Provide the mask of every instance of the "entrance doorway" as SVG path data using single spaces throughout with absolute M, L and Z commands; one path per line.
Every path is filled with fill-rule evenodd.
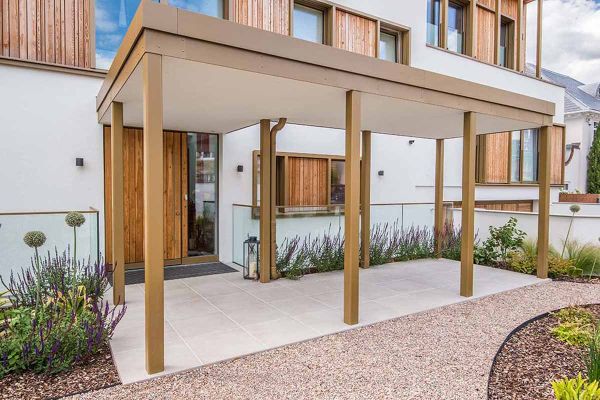
M 218 261 L 217 251 L 218 185 L 218 136 L 213 134 L 165 131 L 163 140 L 164 210 L 164 251 L 165 265 L 193 264 Z M 124 175 L 124 219 L 125 257 L 126 269 L 143 268 L 144 253 L 143 182 L 143 130 L 138 128 L 125 128 L 123 141 Z M 106 259 L 112 259 L 111 222 L 112 215 L 110 127 L 104 128 L 105 210 L 105 235 Z

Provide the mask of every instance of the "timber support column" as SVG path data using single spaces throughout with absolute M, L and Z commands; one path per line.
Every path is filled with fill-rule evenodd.
M 474 234 L 475 176 L 476 130 L 476 114 L 472 112 L 466 112 L 464 115 L 463 149 L 462 186 L 462 208 L 461 212 L 462 216 L 461 231 L 461 264 L 460 295 L 464 297 L 471 297 L 473 294 L 473 276 Z
M 111 176 L 112 208 L 112 256 L 113 294 L 113 301 L 114 305 L 121 305 L 125 303 L 125 270 L 124 266 L 125 262 L 124 225 L 124 186 L 123 169 L 124 165 L 123 156 L 123 137 L 124 133 L 123 124 L 123 104 L 118 102 L 113 102 L 111 105 L 112 114 L 111 121 Z
M 260 174 L 259 178 L 260 186 L 260 227 L 259 231 L 260 239 L 259 253 L 260 255 L 259 268 L 260 282 L 265 283 L 270 281 L 272 250 L 271 252 L 272 243 L 271 234 L 273 229 L 271 219 L 273 214 L 272 211 L 273 206 L 272 202 L 271 187 L 272 180 L 271 175 L 271 161 L 273 157 L 271 146 L 271 123 L 269 119 L 264 119 L 260 121 Z
M 346 95 L 346 124 L 345 147 L 345 227 L 344 268 L 344 322 L 349 325 L 357 324 L 359 317 L 359 241 L 360 187 L 360 146 L 361 124 L 361 92 L 349 91 Z
M 279 279 L 280 275 L 276 268 L 276 249 L 277 245 L 276 240 L 276 211 L 277 179 L 276 156 L 276 141 L 277 135 L 285 126 L 287 122 L 287 118 L 280 118 L 278 122 L 270 131 L 270 191 L 270 223 L 271 227 L 270 238 L 271 245 L 270 250 L 270 279 Z
M 550 166 L 551 150 L 550 126 L 545 126 L 540 129 L 539 144 L 539 197 L 538 216 L 537 273 L 538 278 L 546 279 L 548 276 L 549 230 L 550 192 L 551 170 Z
M 367 269 L 370 265 L 370 206 L 371 202 L 370 195 L 371 157 L 371 143 L 372 131 L 362 131 L 362 163 L 360 183 L 361 187 L 360 189 L 361 215 L 361 235 L 362 267 Z
M 164 258 L 163 249 L 164 245 L 163 174 L 163 104 L 162 81 L 162 56 L 148 53 L 142 58 L 143 90 L 143 156 L 144 178 L 144 237 L 145 293 L 145 342 L 146 368 L 148 375 L 164 371 Z
M 444 182 L 443 178 L 444 170 L 444 139 L 436 139 L 436 154 L 435 177 L 435 196 L 434 223 L 435 245 L 435 256 L 440 259 L 442 255 L 443 236 L 445 231 L 444 205 L 443 198 Z

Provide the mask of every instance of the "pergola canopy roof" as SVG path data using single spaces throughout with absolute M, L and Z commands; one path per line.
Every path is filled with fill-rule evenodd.
M 140 6 L 97 98 L 99 122 L 110 124 L 110 102 L 116 101 L 124 103 L 124 124 L 132 126 L 142 126 L 143 85 L 140 60 L 146 52 L 162 55 L 163 116 L 165 129 L 188 131 L 227 133 L 255 124 L 261 119 L 287 118 L 293 123 L 343 129 L 345 125 L 346 92 L 351 90 L 362 91 L 362 129 L 381 133 L 430 138 L 448 138 L 462 136 L 464 111 L 477 112 L 477 133 L 486 133 L 531 128 L 552 124 L 553 103 L 466 81 L 325 46 L 150 2 L 145 2 Z

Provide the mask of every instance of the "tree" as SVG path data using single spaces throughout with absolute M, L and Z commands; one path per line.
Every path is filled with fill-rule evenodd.
M 600 194 L 600 124 L 596 131 L 588 157 L 588 168 L 587 175 L 588 193 Z

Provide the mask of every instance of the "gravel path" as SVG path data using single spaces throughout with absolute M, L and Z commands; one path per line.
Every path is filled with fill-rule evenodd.
M 547 282 L 402 318 L 293 345 L 179 374 L 130 385 L 120 386 L 81 396 L 82 399 L 347 399 L 485 399 L 487 395 L 487 382 L 493 357 L 504 339 L 513 328 L 526 320 L 542 313 L 570 305 L 600 302 L 600 285 L 559 282 Z

